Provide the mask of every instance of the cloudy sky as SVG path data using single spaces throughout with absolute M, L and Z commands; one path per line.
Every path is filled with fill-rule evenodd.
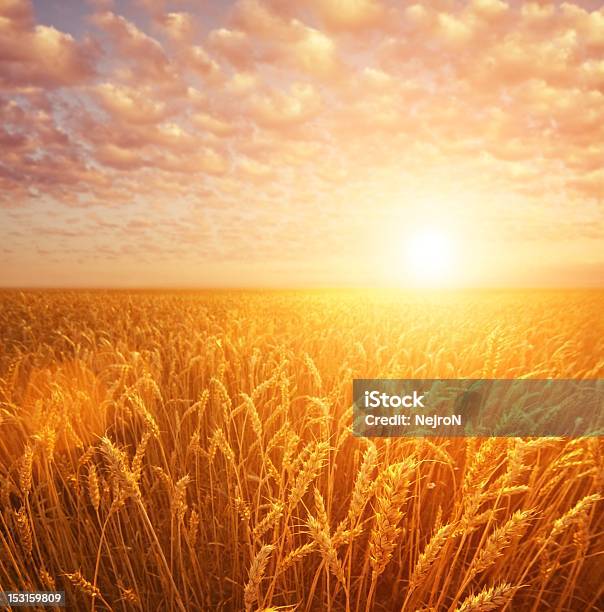
M 380 0 L 239 0 L 233 3 L 208 0 L 90 0 L 0 0 L 0 286 L 183 286 L 408 285 L 422 270 L 422 250 L 438 252 L 436 267 L 447 265 L 444 281 L 462 285 L 596 285 L 604 283 L 604 12 L 599 3 L 508 3 L 499 0 L 437 1 L 418 4 Z

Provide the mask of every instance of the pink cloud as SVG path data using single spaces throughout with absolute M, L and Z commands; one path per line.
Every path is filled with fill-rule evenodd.
M 80 22 L 50 25 L 40 22 L 28 1 L 6 0 L 0 10 L 0 204 L 34 212 L 44 202 L 57 207 L 117 209 L 143 207 L 157 215 L 149 223 L 128 225 L 163 236 L 155 249 L 181 252 L 178 237 L 195 243 L 199 216 L 216 229 L 215 243 L 207 248 L 236 258 L 258 239 L 258 252 L 273 253 L 271 242 L 241 230 L 241 224 L 265 226 L 295 250 L 300 232 L 318 237 L 317 219 L 338 219 L 343 209 L 358 217 L 405 209 L 431 189 L 451 208 L 469 202 L 473 217 L 501 214 L 479 204 L 501 196 L 511 216 L 539 210 L 545 225 L 552 201 L 571 216 L 586 203 L 603 200 L 601 162 L 604 157 L 604 11 L 587 9 L 587 3 L 515 3 L 493 0 L 405 4 L 374 0 L 310 0 L 306 4 L 273 0 L 239 0 L 223 11 L 205 4 L 139 0 L 122 16 L 120 3 L 97 0 L 88 4 L 91 15 Z M 348 220 L 337 234 L 342 245 L 357 231 Z M 168 227 L 175 209 L 183 226 L 161 234 L 159 225 Z M 275 227 L 275 210 L 285 211 L 283 224 Z M 236 249 L 228 246 L 225 235 L 241 242 Z M 115 216 L 116 232 L 128 223 Z M 468 195 L 438 195 L 449 190 Z
M 0 88 L 5 89 L 32 86 L 50 88 L 73 85 L 91 79 L 95 72 L 94 64 L 98 56 L 98 47 L 88 38 L 82 42 L 77 42 L 73 37 L 50 26 L 34 24 L 30 3 L 23 0 L 9 0 L 2 8 L 0 19 Z
M 161 81 L 176 79 L 175 69 L 171 64 L 160 42 L 147 34 L 125 18 L 108 11 L 93 16 L 92 20 L 108 37 L 115 49 L 115 58 L 131 67 L 137 80 Z
M 262 126 L 274 128 L 281 128 L 306 122 L 320 111 L 322 103 L 320 94 L 311 84 L 293 83 L 288 92 L 278 91 L 273 91 L 255 94 L 250 101 L 250 110 L 252 118 Z

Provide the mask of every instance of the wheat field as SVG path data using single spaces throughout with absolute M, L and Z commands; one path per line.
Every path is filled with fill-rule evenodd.
M 357 610 L 362 611 L 604 610 L 603 442 L 599 439 L 443 439 L 364 439 L 350 433 L 353 378 L 604 378 L 604 291 L 477 291 L 434 293 L 318 291 L 109 292 L 3 291 L 0 296 L 0 587 L 5 590 L 65 590 L 68 610 Z

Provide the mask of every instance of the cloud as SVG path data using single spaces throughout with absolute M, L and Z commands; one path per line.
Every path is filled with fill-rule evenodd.
M 182 54 L 182 58 L 190 70 L 206 78 L 213 78 L 218 76 L 221 73 L 219 65 L 202 46 L 198 45 L 187 46 L 186 51 Z
M 97 148 L 95 155 L 98 162 L 116 169 L 123 170 L 132 170 L 141 168 L 145 165 L 145 161 L 139 152 L 130 148 L 121 147 L 111 143 L 106 143 Z
M 272 128 L 281 128 L 303 123 L 309 120 L 319 112 L 322 104 L 320 95 L 312 85 L 301 83 L 293 83 L 288 92 L 278 91 L 272 91 L 262 94 L 255 94 L 250 101 L 250 108 L 251 118 L 262 126 Z
M 234 7 L 231 19 L 232 29 L 220 28 L 212 31 L 209 36 L 210 45 L 229 62 L 239 69 L 248 69 L 256 63 L 273 65 L 296 70 L 315 76 L 330 76 L 339 64 L 335 43 L 328 34 L 310 26 L 295 18 L 286 18 L 278 12 L 273 11 L 269 5 L 257 0 L 239 0 Z
M 169 114 L 168 105 L 162 100 L 153 100 L 150 88 L 138 88 L 107 82 L 98 84 L 94 89 L 96 99 L 102 108 L 110 115 L 111 119 L 137 124 L 155 123 L 165 118 Z
M 144 32 L 127 19 L 112 12 L 108 11 L 100 14 L 95 14 L 92 18 L 93 23 L 105 33 L 115 49 L 115 59 L 131 66 L 138 80 L 161 81 L 176 78 L 174 70 L 160 42 Z
M 208 43 L 212 49 L 234 66 L 240 69 L 252 68 L 254 62 L 254 50 L 251 38 L 245 33 L 241 31 L 227 28 L 219 28 L 210 32 L 208 38 Z
M 374 26 L 378 24 L 384 16 L 386 12 L 384 6 L 379 2 L 375 0 L 311 0 L 311 5 L 315 9 L 327 28 L 335 30 L 340 30 L 353 31 Z
M 353 220 L 421 216 L 425 202 L 440 202 L 435 218 L 472 218 L 480 229 L 524 223 L 529 228 L 548 227 L 554 207 L 571 220 L 568 231 L 585 235 L 585 224 L 602 225 L 604 132 L 604 13 L 587 2 L 515 3 L 498 0 L 465 0 L 461 2 L 397 3 L 386 0 L 310 0 L 305 4 L 274 0 L 241 0 L 223 4 L 137 0 L 126 12 L 121 3 L 97 0 L 86 3 L 86 17 L 34 10 L 25 0 L 4 0 L 0 14 L 0 207 L 24 210 L 25 221 L 46 206 L 70 228 L 65 211 L 94 210 L 111 236 L 132 236 L 125 253 L 147 253 L 140 236 L 153 236 L 155 253 L 179 253 L 203 237 L 199 252 L 217 259 L 273 255 L 277 238 L 293 253 L 313 252 L 326 258 L 349 252 L 363 227 Z M 40 248 L 48 251 L 51 232 L 40 231 Z M 74 252 L 81 248 L 69 234 L 51 233 L 64 238 Z M 122 252 L 105 243 L 104 251 L 119 259 Z M 5 249 L 18 253 L 18 245 L 7 242 Z
M 196 26 L 195 20 L 192 14 L 184 12 L 170 12 L 159 17 L 159 23 L 162 29 L 169 38 L 179 43 L 190 42 L 195 34 Z
M 226 137 L 232 135 L 236 130 L 236 128 L 232 121 L 227 121 L 225 120 L 205 112 L 200 112 L 192 115 L 191 120 L 195 126 L 204 131 L 210 132 L 219 137 Z
M 23 0 L 7 0 L 0 10 L 0 88 L 4 89 L 33 86 L 47 88 L 69 86 L 89 80 L 95 73 L 94 63 L 98 57 L 98 48 L 89 38 L 79 43 L 69 34 L 60 31 L 54 27 L 34 23 L 31 5 Z

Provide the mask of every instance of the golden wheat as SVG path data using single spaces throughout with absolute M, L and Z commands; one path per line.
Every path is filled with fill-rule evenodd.
M 425 294 L 386 292 L 3 292 L 0 297 L 0 576 L 3 589 L 65 589 L 69 609 L 148 610 L 403 610 L 589 610 L 602 610 L 604 534 L 604 445 L 601 438 L 583 439 L 362 439 L 352 435 L 351 387 L 353 378 L 458 378 L 501 377 L 602 378 L 604 374 L 604 292 L 496 291 Z

